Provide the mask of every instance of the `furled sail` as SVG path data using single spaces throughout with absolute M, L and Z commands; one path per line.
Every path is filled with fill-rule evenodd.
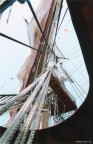
M 18 79 L 19 79 L 21 84 L 20 91 L 25 88 L 29 75 L 30 72 L 32 68 L 35 61 L 35 59 L 37 55 L 37 51 L 33 50 L 29 50 L 28 55 L 27 55 L 25 60 L 22 66 L 17 75 Z M 39 48 L 40 41 L 42 34 L 41 36 L 41 32 L 40 32 L 36 22 L 32 16 L 31 22 L 27 25 L 27 29 L 29 40 L 30 46 L 31 46 L 37 49 Z M 51 6 L 52 0 L 41 0 L 40 3 L 35 12 L 39 22 L 41 26 L 42 30 L 44 30 L 44 29 L 48 15 L 49 11 Z

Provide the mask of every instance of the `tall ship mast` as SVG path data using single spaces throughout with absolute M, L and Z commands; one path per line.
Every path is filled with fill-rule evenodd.
M 31 21 L 29 22 L 25 19 L 27 27 L 27 33 L 30 45 L 27 45 L 21 42 L 1 33 L 1 36 L 13 41 L 20 43 L 30 48 L 26 57 L 23 64 L 17 74 L 17 78 L 18 78 L 20 82 L 20 86 L 17 94 L 12 96 L 12 95 L 8 96 L 8 101 L 6 95 L 4 100 L 1 95 L 0 111 L 0 115 L 2 115 L 6 112 L 10 113 L 9 114 L 9 119 L 5 125 L 5 129 L 1 128 L 3 131 L 1 135 L 1 141 L 0 139 L 1 144 L 32 144 L 43 143 L 43 140 L 47 144 L 49 144 L 53 141 L 51 137 L 48 141 L 48 131 L 54 127 L 58 126 L 64 122 L 66 118 L 70 117 L 77 109 L 77 105 L 75 100 L 72 94 L 67 88 L 65 84 L 68 81 L 73 84 L 74 82 L 73 80 L 63 66 L 63 59 L 66 59 L 61 52 L 56 43 L 56 38 L 58 30 L 59 21 L 62 9 L 63 0 L 42 0 L 39 6 L 34 10 L 30 0 L 18 0 L 18 2 L 22 4 L 27 3 L 28 6 L 33 15 Z M 7 21 L 8 21 L 12 10 L 11 6 L 16 2 L 16 0 L 6 1 L 0 0 L 0 16 L 2 17 L 3 13 L 6 9 L 10 7 L 10 10 Z M 41 134 L 43 137 L 41 142 L 40 138 Z M 44 132 L 45 135 L 43 135 L 43 130 Z M 54 143 L 58 143 L 58 141 Z

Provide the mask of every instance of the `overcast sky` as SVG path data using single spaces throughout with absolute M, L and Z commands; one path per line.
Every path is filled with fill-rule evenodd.
M 82 54 L 78 40 L 74 30 L 70 15 L 68 11 L 60 29 L 59 29 L 57 37 L 56 42 L 58 46 L 66 58 L 70 59 L 68 60 L 63 60 L 63 65 L 65 69 L 69 72 L 73 79 L 74 80 L 84 89 L 85 93 L 81 90 L 82 95 L 85 97 L 88 90 L 89 85 L 88 81 L 88 76 L 84 62 Z M 0 94 L 11 94 L 16 93 L 19 85 L 19 82 L 16 76 L 18 71 L 20 68 L 28 48 L 26 47 L 11 41 L 0 36 Z M 27 33 L 26 24 L 24 20 L 25 17 L 29 22 L 32 16 L 31 12 L 27 4 L 26 3 L 22 5 L 17 2 L 12 6 L 12 10 L 8 24 L 7 21 L 9 11 L 9 7 L 3 14 L 0 21 L 0 32 L 1 32 L 16 39 L 29 45 Z M 67 6 L 64 0 L 59 26 L 61 21 L 67 7 Z M 70 83 L 66 81 L 66 85 L 71 92 L 71 93 L 75 95 L 75 99 L 77 96 L 74 91 Z M 38 5 L 40 0 L 36 0 L 36 2 L 32 0 L 32 4 L 35 10 Z M 77 102 L 78 106 L 82 103 L 80 101 L 78 98 Z

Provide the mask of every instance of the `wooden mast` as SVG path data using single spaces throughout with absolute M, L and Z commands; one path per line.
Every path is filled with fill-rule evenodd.
M 47 46 L 44 40 L 43 36 L 42 36 L 40 41 L 39 50 L 41 50 L 41 53 L 37 53 L 36 60 L 35 58 L 34 64 L 30 72 L 29 77 L 27 82 L 26 87 L 31 83 L 32 83 L 35 77 L 36 76 L 42 72 L 43 68 L 44 61 L 46 54 L 47 50 Z M 46 39 L 48 43 L 49 36 L 51 31 L 51 27 L 54 15 L 54 11 L 55 5 L 56 0 L 53 0 L 50 10 L 48 16 L 45 26 L 44 30 L 44 34 L 46 38 Z

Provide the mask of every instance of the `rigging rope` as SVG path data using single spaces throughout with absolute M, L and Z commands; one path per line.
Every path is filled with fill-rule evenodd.
M 70 61 L 67 62 L 69 62 L 73 65 L 76 70 L 78 70 L 78 71 L 87 82 L 88 82 L 88 81 L 84 75 L 79 71 L 78 67 L 75 67 L 77 66 Z
M 72 86 L 77 95 L 79 99 L 83 102 L 81 98 L 75 88 L 71 82 L 71 84 Z
M 4 105 L 5 106 L 0 107 L 0 115 L 7 111 L 14 103 L 15 101 L 16 103 L 19 99 L 20 98 L 26 94 L 39 82 L 42 77 L 43 80 L 43 78 L 47 73 L 47 72 L 44 74 L 39 78 L 38 77 L 36 81 L 35 81 L 25 89 L 19 94 L 15 97 L 12 98 L 9 102 Z
M 11 16 L 12 7 L 11 5 L 9 12 L 7 20 L 7 24 L 9 22 L 10 14 Z
M 78 46 L 78 42 L 73 48 L 70 48 L 72 49 L 68 51 L 66 55 L 67 55 L 68 58 L 70 56 L 68 55 L 74 51 L 74 50 L 78 49 L 76 47 Z M 77 49 L 75 49 L 75 48 L 76 48 Z
M 33 128 L 31 132 L 30 133 L 27 144 L 31 144 L 33 141 L 34 136 L 35 132 L 36 128 L 37 130 L 38 124 L 38 123 L 40 115 L 42 109 L 44 104 L 45 96 L 47 95 L 48 87 L 49 83 L 52 70 L 51 71 L 49 77 L 47 80 L 46 86 L 45 89 L 45 93 L 44 94 L 46 95 L 44 95 L 40 104 L 39 109 L 37 113 L 37 118 L 36 116 L 35 125 L 34 123 Z
M 86 93 L 83 89 L 75 80 L 73 80 L 73 84 L 71 82 L 72 86 L 73 86 L 73 84 L 75 85 L 76 88 L 77 88 L 77 90 L 80 92 L 81 95 L 82 95 L 82 97 L 85 99 L 85 97 L 82 95 L 81 91 L 78 89 L 77 85 L 79 86 L 80 89 L 82 89 L 83 92 L 86 94 Z M 72 76 L 67 72 L 69 74 L 70 77 Z M 80 96 L 78 95 L 81 100 Z M 75 84 L 75 82 L 77 83 Z M 73 87 L 73 88 L 76 89 Z M 77 85 L 76 85 L 77 84 Z M 82 100 L 81 101 L 82 101 Z
M 83 55 L 80 55 L 82 54 L 78 55 L 70 59 L 68 60 L 70 60 L 74 59 Z
M 7 143 L 5 144 L 8 144 L 14 136 L 15 132 L 19 129 L 20 125 L 21 124 L 22 124 L 26 115 L 29 111 L 30 110 L 30 106 L 35 98 L 40 89 L 42 85 L 45 80 L 46 77 L 49 72 L 49 69 L 45 74 L 44 76 L 38 84 L 32 93 L 32 95 L 30 96 L 22 107 L 20 111 L 18 112 L 16 116 L 13 120 L 11 124 L 10 122 L 10 126 L 5 132 L 1 139 L 1 141 L 3 144 Z
M 41 27 L 36 15 L 34 10 L 31 4 L 30 0 L 27 0 L 28 5 L 34 17 L 37 24 L 42 35 L 44 39 L 44 40 L 50 51 L 51 52 L 53 52 L 50 47 L 50 46 L 47 41 L 46 37 Z M 55 4 L 55 6 L 56 6 L 56 5 Z M 55 9 L 55 8 L 54 7 L 54 9 Z
M 0 37 L 1 36 L 13 41 L 25 46 L 37 51 L 38 51 L 40 50 L 35 49 L 35 48 L 28 45 L 15 39 L 2 33 L 0 33 Z M 40 51 L 40 52 L 41 52 L 42 51 Z
M 62 56 L 62 59 L 67 59 L 69 58 L 65 58 L 65 57 L 55 42 L 55 45 L 58 50 Z
M 44 33 L 41 27 L 36 15 L 31 3 L 30 0 L 27 0 L 28 5 L 34 17 L 37 24 L 42 35 L 46 44 L 50 50 L 51 51 L 50 47 L 47 41 Z
M 63 0 L 61 0 L 60 5 L 60 7 L 58 17 L 56 29 L 54 40 L 53 44 L 54 43 L 55 43 L 56 38 L 57 34 L 59 21 L 61 13 L 63 2 Z
M 46 28 L 45 35 L 46 39 L 48 36 L 48 35 L 51 25 L 51 23 L 55 13 L 55 10 L 56 4 L 54 8 L 52 11 L 50 16 L 48 20 L 48 24 Z M 35 78 L 36 78 L 39 66 L 41 58 L 42 58 L 40 54 L 39 59 L 37 62 L 36 66 L 36 70 L 34 71 L 36 71 L 35 74 Z M 41 44 L 41 51 L 43 51 L 44 47 L 44 41 L 42 46 Z M 45 53 L 47 56 L 47 52 L 50 51 L 49 49 L 45 49 L 48 51 Z M 46 68 L 46 67 L 45 66 L 45 68 Z
M 58 32 L 60 28 L 66 15 L 68 10 L 68 6 L 67 8 L 64 15 L 60 24 L 58 28 Z
M 20 133 L 19 134 L 15 143 L 16 144 L 21 141 L 23 141 L 20 143 L 25 143 L 25 140 L 28 134 L 29 129 L 32 122 L 33 122 L 34 116 L 37 112 L 37 110 L 39 107 L 40 103 L 42 99 L 42 96 L 44 92 L 46 86 L 46 82 L 48 81 L 46 81 L 42 89 L 35 102 L 29 113 L 27 118 Z
M 75 71 L 74 71 L 69 75 L 71 76 L 76 72 L 77 72 L 78 69 L 83 65 L 85 64 L 84 63 L 80 64 L 80 65 L 77 70 L 76 68 Z

